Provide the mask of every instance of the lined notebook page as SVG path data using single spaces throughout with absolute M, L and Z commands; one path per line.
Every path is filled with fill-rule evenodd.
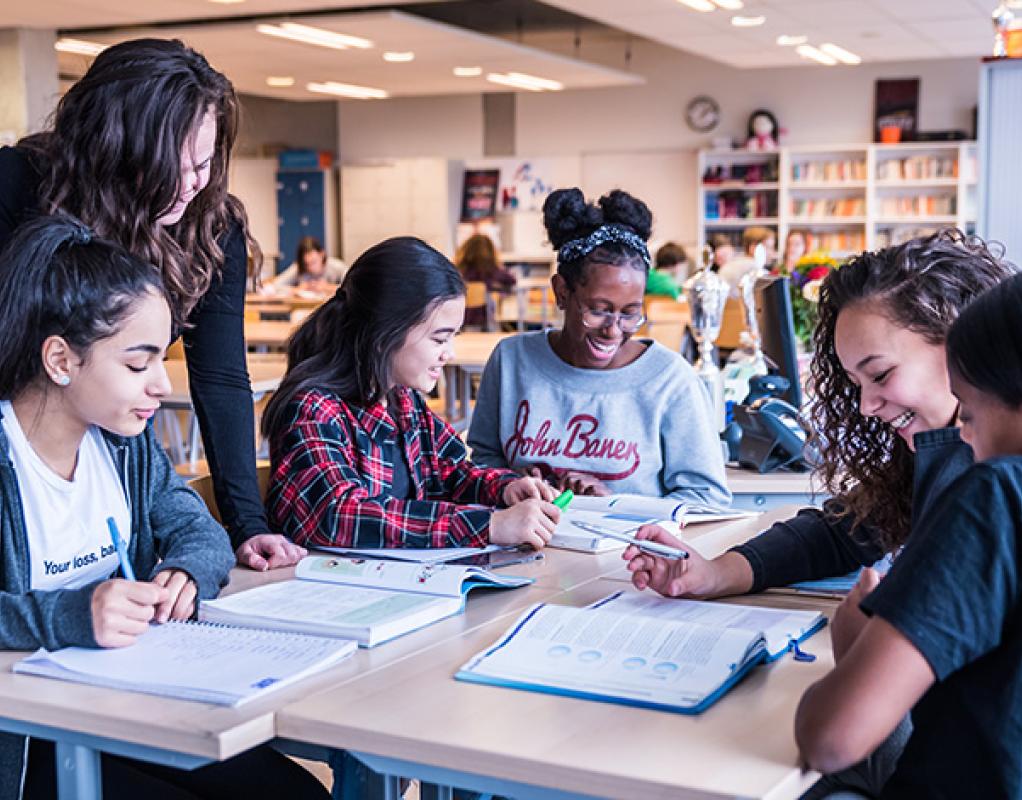
M 41 675 L 97 685 L 229 705 L 235 705 L 292 682 L 341 660 L 354 651 L 356 644 L 350 640 L 187 622 L 173 622 L 153 626 L 131 646 L 111 649 L 68 648 L 51 652 L 40 650 L 13 666 L 15 672 Z

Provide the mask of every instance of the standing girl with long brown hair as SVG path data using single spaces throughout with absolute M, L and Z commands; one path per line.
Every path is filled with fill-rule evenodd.
M 247 244 L 259 263 L 260 253 L 249 233 L 243 204 L 227 192 L 228 163 L 238 128 L 239 105 L 232 84 L 198 53 L 176 40 L 143 39 L 124 42 L 104 50 L 58 104 L 51 129 L 22 140 L 17 147 L 0 149 L 0 248 L 7 242 L 18 225 L 39 213 L 68 212 L 159 270 L 171 303 L 175 331 L 183 336 L 192 397 L 211 469 L 218 506 L 240 563 L 260 570 L 295 562 L 303 551 L 280 536 L 269 534 L 255 473 L 254 420 L 245 356 L 243 310 L 248 269 Z

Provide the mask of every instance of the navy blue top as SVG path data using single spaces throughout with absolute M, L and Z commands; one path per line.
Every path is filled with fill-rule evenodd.
M 977 464 L 960 477 L 922 517 L 889 573 L 861 606 L 864 611 L 886 620 L 911 642 L 931 666 L 937 681 L 912 709 L 914 729 L 896 769 L 883 791 L 882 798 L 1016 798 L 1022 796 L 1022 626 L 1019 615 L 1022 592 L 1019 577 L 1020 537 L 1022 533 L 1022 457 L 1003 457 Z
M 826 501 L 822 509 L 808 508 L 802 510 L 793 518 L 777 523 L 753 539 L 733 549 L 749 561 L 753 574 L 753 592 L 798 582 L 840 576 L 876 562 L 885 555 L 878 532 L 866 522 L 853 528 L 851 515 L 841 515 L 840 499 Z M 914 459 L 912 516 L 915 521 L 973 462 L 972 450 L 960 437 L 957 428 L 945 428 L 916 434 L 914 438 L 915 455 Z
M 208 290 L 189 317 L 190 326 L 183 334 L 191 394 L 213 480 L 215 496 L 224 526 L 230 534 L 235 548 L 251 536 L 269 531 L 258 487 L 255 464 L 254 413 L 244 339 L 244 305 L 247 275 L 246 243 L 240 224 L 233 224 L 220 240 L 226 261 Z M 20 148 L 4 147 L 0 149 L 0 250 L 7 243 L 17 225 L 39 211 L 39 185 L 41 176 L 26 151 Z

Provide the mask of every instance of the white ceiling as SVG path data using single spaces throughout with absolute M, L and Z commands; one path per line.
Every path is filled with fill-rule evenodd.
M 286 14 L 312 9 L 325 11 L 393 5 L 393 0 L 245 0 L 241 2 L 226 3 L 207 0 L 45 0 L 35 3 L 13 0 L 6 0 L 0 7 L 0 27 L 75 28 L 133 25 L 170 21 L 210 19 L 275 13 Z M 402 3 L 426 2 L 424 0 L 401 0 Z
M 568 90 L 644 83 L 642 76 L 584 62 L 397 11 L 370 12 L 301 17 L 301 23 L 372 40 L 374 48 L 336 50 L 275 38 L 259 33 L 254 22 L 233 22 L 153 29 L 135 28 L 120 33 L 80 34 L 79 38 L 106 44 L 147 35 L 179 38 L 198 50 L 229 77 L 240 92 L 292 100 L 321 100 L 334 98 L 306 90 L 306 82 L 337 82 L 382 89 L 392 96 L 431 95 L 509 91 L 507 87 L 486 81 L 486 72 L 517 72 L 558 81 Z M 58 60 L 63 74 L 82 75 L 89 61 L 84 57 L 61 53 Z M 414 51 L 416 60 L 408 63 L 387 63 L 381 58 L 384 51 Z M 483 76 L 462 79 L 453 75 L 454 66 L 482 66 Z M 295 86 L 275 89 L 266 85 L 267 76 L 294 76 Z
M 991 53 L 993 34 L 989 16 L 997 0 L 745 0 L 745 8 L 738 12 L 720 10 L 708 13 L 694 11 L 674 0 L 543 0 L 549 4 L 672 47 L 741 68 L 810 65 L 791 48 L 776 45 L 778 35 L 808 35 L 810 44 L 832 43 L 858 54 L 866 62 L 938 59 L 953 57 L 979 57 Z M 766 23 L 756 28 L 735 28 L 729 21 L 733 15 L 766 16 Z

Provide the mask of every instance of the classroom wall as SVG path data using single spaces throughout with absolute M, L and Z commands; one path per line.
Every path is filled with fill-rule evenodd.
M 919 126 L 923 129 L 961 128 L 971 133 L 973 107 L 977 101 L 979 62 L 975 59 L 867 64 L 856 67 L 808 67 L 740 70 L 653 43 L 636 40 L 632 46 L 632 69 L 648 78 L 644 86 L 517 95 L 516 154 L 534 156 L 658 150 L 694 150 L 709 144 L 711 137 L 724 135 L 744 139 L 749 113 L 761 106 L 773 111 L 787 132 L 787 144 L 864 142 L 871 140 L 874 88 L 876 78 L 921 77 Z M 481 95 L 451 97 L 398 99 L 377 102 L 347 101 L 338 103 L 339 154 L 344 161 L 368 158 L 435 156 L 466 159 L 481 155 L 483 132 Z M 684 109 L 689 99 L 700 94 L 711 94 L 721 106 L 722 122 L 712 134 L 697 134 L 685 126 Z M 621 68 L 623 45 L 618 40 L 585 44 L 582 54 L 586 59 Z M 527 36 L 525 43 L 570 53 L 564 34 Z
M 333 101 L 292 102 L 241 94 L 241 123 L 235 154 L 246 157 L 275 156 L 281 149 L 310 149 L 335 153 L 338 149 L 338 122 L 337 103 Z

